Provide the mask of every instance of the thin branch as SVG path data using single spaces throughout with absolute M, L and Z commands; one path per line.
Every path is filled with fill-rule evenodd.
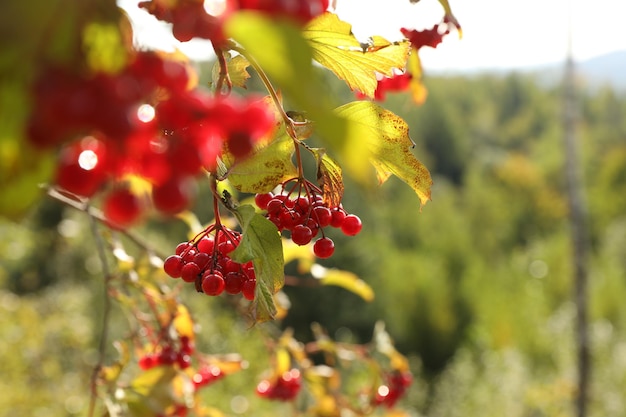
M 285 122 L 288 135 L 295 140 L 298 138 L 293 124 L 293 120 L 287 115 L 282 106 L 282 104 L 273 86 L 266 73 L 254 58 L 248 54 L 243 48 L 233 45 L 231 49 L 245 57 L 257 73 L 270 95 L 281 117 Z
M 90 218 L 98 221 L 108 226 L 110 223 L 104 215 L 101 210 L 98 209 L 89 205 L 87 201 L 83 201 L 64 193 L 53 187 L 46 187 L 47 195 L 53 199 L 64 204 L 69 207 L 87 213 Z M 128 229 L 117 229 L 115 230 L 125 236 L 136 245 L 150 254 L 154 254 L 164 259 L 166 256 L 157 251 L 143 238 L 138 234 Z
M 95 242 L 98 256 L 100 260 L 104 277 L 104 293 L 102 319 L 102 326 L 98 349 L 98 361 L 93 371 L 90 384 L 91 388 L 91 392 L 88 416 L 93 417 L 95 412 L 95 408 L 97 399 L 97 387 L 98 377 L 105 360 L 106 350 L 108 339 L 108 334 L 109 320 L 111 308 L 111 302 L 108 289 L 112 276 L 109 268 L 105 250 L 104 243 L 98 229 L 96 218 L 89 213 L 89 206 L 85 211 L 89 216 L 90 226 Z

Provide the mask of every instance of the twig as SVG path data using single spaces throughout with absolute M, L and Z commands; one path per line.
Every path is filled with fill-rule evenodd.
M 98 361 L 93 371 L 90 384 L 91 388 L 91 393 L 88 416 L 92 417 L 94 416 L 97 397 L 97 383 L 98 377 L 104 363 L 108 338 L 108 329 L 111 306 L 111 303 L 108 291 L 110 281 L 112 276 L 109 268 L 103 241 L 97 227 L 96 218 L 89 213 L 89 207 L 87 206 L 85 211 L 89 214 L 90 226 L 95 242 L 98 256 L 102 265 L 102 269 L 104 277 L 104 294 L 102 318 L 102 327 L 98 349 Z
M 49 197 L 64 204 L 69 207 L 87 213 L 91 219 L 93 219 L 105 224 L 106 225 L 111 224 L 100 210 L 89 205 L 87 201 L 83 201 L 73 198 L 53 187 L 45 187 L 46 191 Z M 164 259 L 166 256 L 157 251 L 144 239 L 136 233 L 131 230 L 125 229 L 116 229 L 117 232 L 125 236 L 136 245 L 150 254 L 154 254 Z

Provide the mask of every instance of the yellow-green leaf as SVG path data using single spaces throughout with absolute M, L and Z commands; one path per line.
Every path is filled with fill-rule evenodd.
M 336 110 L 339 115 L 348 119 L 354 124 L 358 125 L 361 143 L 361 148 L 368 148 L 370 161 L 375 168 L 380 183 L 384 183 L 391 175 L 395 175 L 409 185 L 417 194 L 422 205 L 430 200 L 432 180 L 428 169 L 412 154 L 411 149 L 414 145 L 409 136 L 409 129 L 407 124 L 402 118 L 372 102 L 365 101 L 347 103 Z
M 173 325 L 179 337 L 186 337 L 193 341 L 195 337 L 194 327 L 194 323 L 192 318 L 187 308 L 183 304 L 178 304 L 177 309 L 176 315 L 173 321 Z
M 360 91 L 369 97 L 373 97 L 377 86 L 376 72 L 391 77 L 393 68 L 404 68 L 410 51 L 410 45 L 409 41 L 391 42 L 379 36 L 370 37 L 365 43 L 359 42 L 352 33 L 350 24 L 340 20 L 336 14 L 330 13 L 325 13 L 308 24 L 303 31 L 303 37 L 311 44 L 313 58 L 322 65 L 335 73 L 340 79 L 345 80 L 349 87 Z
M 250 74 L 247 72 L 247 68 L 250 64 L 246 58 L 240 55 L 238 55 L 232 58 L 229 55 L 225 56 L 226 67 L 231 84 L 236 87 L 247 88 L 246 81 L 250 78 Z M 212 72 L 212 81 L 215 86 L 220 78 L 220 70 L 221 70 L 219 62 L 216 62 L 213 67 Z
M 374 292 L 371 287 L 357 276 L 351 272 L 341 270 L 333 268 L 326 268 L 318 264 L 314 264 L 311 269 L 311 274 L 316 278 L 318 278 L 323 285 L 332 285 L 341 287 L 359 296 L 370 303 L 374 298 Z
M 228 171 L 228 178 L 232 186 L 238 190 L 243 192 L 254 193 L 263 193 L 271 191 L 277 185 L 286 180 L 297 176 L 297 171 L 292 161 L 292 155 L 294 151 L 294 145 L 293 141 L 289 136 L 284 134 L 284 128 L 282 131 L 283 135 L 278 137 L 268 144 L 256 150 L 254 156 L 237 163 Z
M 225 24 L 225 32 L 241 45 L 263 70 L 277 87 L 291 97 L 297 103 L 308 102 L 313 95 L 312 87 L 310 83 L 313 76 L 312 58 L 310 48 L 302 37 L 297 27 L 284 21 L 276 21 L 254 11 L 243 11 L 232 15 Z

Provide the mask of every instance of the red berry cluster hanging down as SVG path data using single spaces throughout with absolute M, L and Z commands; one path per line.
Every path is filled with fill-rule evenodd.
M 223 30 L 224 21 L 236 10 L 255 10 L 274 17 L 287 18 L 299 24 L 305 24 L 312 19 L 326 11 L 329 5 L 329 0 L 227 0 L 223 1 L 211 0 L 152 0 L 139 2 L 139 7 L 143 8 L 158 19 L 172 24 L 172 31 L 175 38 L 183 43 L 195 38 L 208 39 L 218 45 L 225 41 Z
M 177 247 L 174 255 L 170 255 L 164 262 L 164 271 L 173 278 L 180 278 L 186 282 L 194 283 L 197 291 L 213 296 L 217 296 L 225 292 L 229 294 L 237 294 L 242 293 L 246 299 L 253 300 L 255 296 L 256 278 L 252 262 L 241 264 L 232 260 L 229 255 L 238 245 L 241 239 L 241 233 L 229 229 L 222 225 L 212 225 L 190 242 L 181 242 Z
M 43 148 L 64 145 L 59 154 L 56 182 L 63 189 L 79 196 L 91 197 L 111 182 L 110 193 L 105 199 L 103 208 L 107 217 L 115 225 L 124 227 L 138 219 L 146 207 L 145 201 L 131 192 L 124 178 L 129 175 L 139 176 L 152 184 L 151 198 L 155 208 L 164 214 L 174 214 L 188 207 L 194 198 L 194 178 L 205 169 L 214 170 L 217 158 L 226 150 L 236 158 L 245 158 L 252 150 L 255 142 L 271 132 L 275 123 L 273 114 L 265 104 L 253 97 L 239 98 L 233 95 L 215 98 L 207 92 L 198 89 L 188 90 L 189 79 L 188 68 L 182 63 L 166 59 L 154 53 L 140 52 L 124 70 L 115 75 L 99 73 L 88 76 L 52 69 L 43 72 L 33 91 L 35 107 L 28 125 L 28 135 L 32 144 Z
M 174 367 L 178 369 L 183 370 L 190 376 L 194 391 L 196 391 L 217 381 L 226 375 L 219 366 L 209 363 L 203 358 L 196 355 L 194 344 L 187 336 L 182 336 L 178 341 L 172 340 L 161 341 L 161 343 L 154 347 L 153 351 L 145 354 L 139 357 L 138 362 L 139 367 L 145 371 L 158 366 Z M 186 416 L 189 408 L 189 405 L 179 404 L 175 404 L 173 408 L 162 415 L 165 416 Z M 192 367 L 194 360 L 199 362 L 196 367 Z
M 259 396 L 269 399 L 283 401 L 289 401 L 294 399 L 300 391 L 302 385 L 301 380 L 301 374 L 299 370 L 294 368 L 286 372 L 272 380 L 268 379 L 262 380 L 257 386 L 256 391 Z
M 324 201 L 319 188 L 307 181 L 297 179 L 288 181 L 282 184 L 282 190 L 279 194 L 267 193 L 255 195 L 255 202 L 260 209 L 266 210 L 268 219 L 274 223 L 281 232 L 285 230 L 290 232 L 292 241 L 298 245 L 305 245 L 310 243 L 317 235 L 322 234 L 314 243 L 313 248 L 315 255 L 320 258 L 329 258 L 334 252 L 334 240 L 324 235 L 324 228 L 329 226 L 341 229 L 345 235 L 353 236 L 359 233 L 362 227 L 362 223 L 358 216 L 352 214 L 348 214 L 342 206 L 330 207 Z
M 155 347 L 153 352 L 147 353 L 139 358 L 139 366 L 144 370 L 150 369 L 156 366 L 164 366 L 162 365 L 172 366 L 176 365 L 181 369 L 187 369 L 191 364 L 191 357 L 195 351 L 193 343 L 188 337 L 181 337 L 177 344 L 175 341 L 170 340 Z

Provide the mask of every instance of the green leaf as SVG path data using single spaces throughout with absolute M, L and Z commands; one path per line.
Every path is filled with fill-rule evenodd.
M 278 137 L 268 144 L 256 150 L 253 156 L 235 164 L 230 169 L 228 173 L 228 178 L 232 186 L 241 192 L 256 193 L 262 193 L 269 192 L 279 184 L 286 180 L 297 176 L 297 171 L 292 161 L 292 157 L 294 150 L 294 144 L 292 139 L 282 130 L 282 135 Z
M 350 24 L 340 20 L 336 14 L 330 13 L 325 13 L 308 24 L 303 31 L 303 36 L 311 45 L 313 59 L 336 74 L 340 79 L 345 80 L 349 87 L 360 91 L 369 97 L 373 97 L 377 86 L 376 72 L 391 77 L 393 68 L 404 68 L 409 55 L 410 45 L 409 41 L 391 42 L 378 36 L 370 37 L 365 44 L 358 41 L 352 33 Z
M 356 275 L 354 273 L 333 268 L 326 268 L 318 264 L 314 264 L 311 268 L 311 274 L 316 278 L 318 278 L 323 285 L 332 285 L 341 287 L 359 296 L 365 301 L 370 302 L 374 299 L 374 293 L 373 289 Z
M 318 183 L 323 192 L 324 202 L 328 204 L 328 206 L 333 207 L 338 206 L 342 199 L 344 191 L 344 186 L 341 167 L 329 156 L 327 154 L 325 150 L 320 148 L 313 148 L 312 150 L 317 162 L 317 177 Z
M 285 21 L 277 21 L 251 11 L 241 11 L 230 17 L 225 25 L 227 35 L 234 38 L 244 49 L 245 57 L 255 57 L 251 63 L 257 70 L 262 69 L 263 73 L 271 80 L 274 89 L 281 92 L 299 113 L 306 114 L 306 118 L 314 122 L 317 134 L 330 143 L 341 143 L 346 132 L 346 121 L 336 116 L 331 110 L 337 106 L 331 94 L 319 90 L 320 80 L 320 72 L 313 70 L 313 58 L 310 45 L 303 37 L 300 28 Z M 306 136 L 309 128 L 305 122 L 304 126 L 296 126 L 300 134 Z M 354 170 L 361 175 L 363 171 Z
M 249 53 L 268 76 L 277 86 L 298 103 L 310 102 L 314 96 L 313 87 L 310 82 L 313 78 L 312 54 L 308 45 L 301 35 L 298 27 L 285 21 L 277 21 L 264 16 L 263 14 L 251 11 L 243 11 L 232 15 L 225 24 L 225 32 L 236 40 Z
M 409 127 L 403 119 L 391 112 L 371 102 L 365 101 L 359 101 L 346 104 L 335 110 L 338 114 L 350 120 L 361 128 L 354 130 L 360 134 L 361 148 L 368 148 L 370 161 L 375 168 L 379 182 L 384 183 L 391 175 L 395 175 L 409 185 L 417 194 L 422 205 L 430 200 L 432 180 L 428 170 L 413 154 L 410 150 L 414 145 L 409 136 Z M 353 143 L 357 138 L 352 138 Z
M 247 88 L 246 81 L 250 78 L 250 74 L 247 72 L 247 68 L 250 64 L 246 58 L 240 55 L 238 55 L 232 58 L 226 54 L 225 58 L 227 66 L 228 75 L 233 86 L 244 88 Z M 213 67 L 212 72 L 212 81 L 214 85 L 218 82 L 220 75 L 220 67 L 219 62 L 216 62 Z
M 282 245 L 279 233 L 275 225 L 263 216 L 255 212 L 254 206 L 248 205 L 243 205 L 233 209 L 242 229 L 242 239 L 237 248 L 231 254 L 232 259 L 241 263 L 252 260 L 254 267 L 257 281 L 255 299 L 252 305 L 252 315 L 257 322 L 272 320 L 277 310 L 272 296 L 281 289 L 284 284 L 284 263 Z

